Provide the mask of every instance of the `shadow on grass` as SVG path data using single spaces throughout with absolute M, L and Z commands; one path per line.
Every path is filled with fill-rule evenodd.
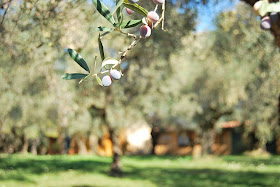
M 77 159 L 73 160 L 71 159 L 57 156 L 51 157 L 47 159 L 40 159 L 39 156 L 35 159 L 29 158 L 24 158 L 24 159 L 12 156 L 7 156 L 9 157 L 0 158 L 0 170 L 5 171 L 0 173 L 0 181 L 7 180 L 23 181 L 26 182 L 34 183 L 34 181 L 30 179 L 30 175 L 39 175 L 49 173 L 54 173 L 72 171 L 95 173 L 99 173 L 108 174 L 110 166 L 110 162 L 100 161 L 89 159 L 88 160 L 82 159 Z
M 139 162 L 139 167 L 124 162 L 124 175 L 121 180 L 125 179 L 149 181 L 158 186 L 203 186 L 280 186 L 279 172 L 263 172 L 263 173 L 256 171 L 228 171 L 219 169 L 197 168 L 192 169 L 188 168 L 166 167 L 153 167 L 153 157 L 147 157 L 134 156 L 130 160 L 135 160 L 135 162 Z M 67 172 L 68 171 L 74 170 L 78 172 L 93 173 L 97 173 L 107 175 L 110 167 L 110 159 L 81 159 L 79 158 L 71 159 L 63 157 L 51 157 L 47 159 L 35 158 L 37 159 L 25 159 L 9 157 L 5 157 L 0 159 L 0 171 L 4 169 L 4 173 L 0 173 L 0 181 L 7 180 L 13 180 L 34 183 L 36 183 L 29 178 L 32 175 L 39 175 L 47 173 Z M 151 161 L 151 165 L 146 167 L 140 167 L 142 159 Z M 238 161 L 238 156 L 234 159 L 229 157 L 224 159 L 229 162 L 233 161 L 238 162 L 242 162 L 242 156 Z M 167 159 L 170 157 L 163 157 L 162 160 Z M 244 158 L 244 162 L 248 161 Z
M 266 158 L 256 158 L 248 156 L 226 156 L 222 158 L 224 159 L 223 160 L 228 162 L 232 162 L 239 163 L 245 165 L 249 165 L 258 166 L 263 164 L 267 166 L 276 166 L 280 167 L 280 157 L 278 156 L 273 156 Z
M 190 160 L 194 159 L 190 156 L 182 156 L 166 155 L 133 155 L 129 156 L 123 156 L 123 158 L 127 158 L 126 157 L 130 159 L 142 161 L 152 161 L 153 159 L 158 160 L 160 159 L 165 160 L 175 161 L 179 159 L 182 159 L 188 161 L 186 160 Z
M 89 160 L 65 160 L 61 159 L 43 160 L 32 159 L 24 160 L 16 160 L 11 162 L 8 158 L 3 158 L 1 159 L 0 160 L 0 167 L 1 169 L 12 170 L 21 170 L 25 172 L 35 174 L 39 174 L 51 172 L 58 172 L 70 170 L 78 170 L 86 172 L 95 172 L 102 173 L 109 170 L 109 163 L 101 161 Z
M 157 185 L 158 186 L 174 186 L 178 187 L 191 186 L 250 186 L 280 186 L 279 173 L 271 173 L 273 172 L 266 173 L 262 173 L 250 171 L 246 172 L 236 171 L 229 171 L 214 169 L 181 169 L 159 168 L 141 168 L 129 167 L 129 171 L 124 174 L 126 178 L 141 180 L 148 180 Z

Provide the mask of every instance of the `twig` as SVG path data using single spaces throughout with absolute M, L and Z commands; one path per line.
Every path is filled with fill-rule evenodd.
M 136 39 L 137 37 L 133 34 L 123 32 L 121 29 L 114 29 L 117 31 L 121 33 L 122 34 L 126 35 L 130 37 L 132 37 Z
M 136 38 L 130 45 L 126 50 L 127 51 L 122 52 L 122 54 L 120 58 L 118 63 L 113 66 L 112 65 L 112 69 L 113 69 L 117 66 L 121 64 L 122 61 L 126 56 L 129 50 L 130 50 L 137 45 L 137 43 L 142 39 L 140 38 Z
M 155 13 L 157 11 L 158 5 L 157 3 L 154 10 Z
M 133 37 L 134 39 L 134 40 L 125 51 L 119 53 L 122 54 L 118 62 L 119 63 L 114 64 L 111 68 L 112 69 L 116 68 L 118 66 L 120 67 L 121 64 L 123 59 L 124 59 L 129 51 L 135 47 L 142 38 L 141 37 L 137 38 L 136 35 L 128 33 L 123 32 L 120 28 L 116 28 L 113 30 L 120 32 L 120 33 L 130 37 Z M 164 31 L 168 31 L 164 29 L 164 25 L 165 7 L 165 0 L 164 1 L 162 5 L 162 13 L 161 17 L 156 23 L 153 28 L 156 28 L 161 22 L 162 24 L 162 30 Z M 80 84 L 86 79 L 90 76 L 96 76 L 104 74 L 109 72 L 109 70 L 105 70 L 98 73 L 91 73 L 81 80 L 80 80 L 79 84 Z M 157 4 L 154 10 L 155 12 L 159 6 Z M 96 66 L 96 57 L 95 59 L 95 68 Z
M 3 25 L 6 15 L 11 4 L 13 0 L 12 0 L 8 2 L 8 5 L 3 15 L 3 17 L 1 21 L 1 27 Z
M 163 4 L 162 5 L 162 15 L 160 19 L 158 20 L 154 26 L 155 29 L 161 22 L 162 24 L 162 29 L 165 33 L 166 32 L 168 31 L 164 29 L 164 25 L 165 11 L 165 5 L 166 1 L 164 0 Z
M 80 83 L 78 84 L 81 84 L 84 80 L 90 76 L 92 75 L 90 74 L 89 74 L 78 82 Z

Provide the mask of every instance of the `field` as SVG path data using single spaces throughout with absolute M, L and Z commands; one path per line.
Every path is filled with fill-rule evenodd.
M 120 178 L 109 177 L 108 173 L 110 166 L 111 158 L 92 156 L 43 156 L 21 155 L 0 155 L 0 187 L 5 186 L 61 186 L 84 187 L 92 187 L 96 186 L 100 187 L 133 186 L 133 187 L 140 186 L 150 187 L 161 186 L 201 186 L 205 187 L 220 186 L 280 186 L 280 157 L 252 158 L 254 157 L 238 156 L 210 157 L 199 159 L 193 159 L 190 157 L 175 157 L 167 156 L 163 157 L 147 156 L 138 156 L 122 157 L 124 175 Z

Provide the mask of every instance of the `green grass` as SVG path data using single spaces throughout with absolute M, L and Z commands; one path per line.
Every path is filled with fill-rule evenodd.
M 101 187 L 127 186 L 131 187 L 174 186 L 190 187 L 197 186 L 209 187 L 216 186 L 280 186 L 280 157 L 256 158 L 241 156 L 210 157 L 201 159 L 193 159 L 190 157 L 175 157 L 167 156 L 163 157 L 147 156 L 140 156 L 122 157 L 124 175 L 120 178 L 115 178 L 108 175 L 110 167 L 111 158 L 92 156 L 48 156 L 14 155 L 0 155 L 0 187 L 5 186 L 57 186 L 92 187 L 96 186 Z

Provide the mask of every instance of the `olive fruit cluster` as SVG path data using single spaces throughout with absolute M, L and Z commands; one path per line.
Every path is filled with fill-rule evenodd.
M 140 34 L 141 38 L 146 38 L 150 36 L 151 35 L 151 31 L 153 28 L 153 23 L 156 23 L 159 19 L 159 15 L 154 11 L 150 11 L 147 15 L 147 19 L 145 18 L 143 18 L 142 23 L 143 21 L 143 25 L 140 28 Z
M 276 24 L 277 23 L 279 19 L 279 15 L 278 12 L 272 12 L 270 13 L 269 14 L 269 15 L 262 17 L 260 24 L 260 28 L 264 30 L 270 30 L 272 25 L 272 24 Z M 263 2 L 264 1 L 260 0 L 255 3 L 253 7 L 254 11 L 257 15 L 259 15 L 259 11 L 261 6 Z
M 273 12 L 268 15 L 270 16 L 266 16 L 261 19 L 261 21 L 260 25 L 261 29 L 266 30 L 272 29 L 271 28 L 272 24 L 276 24 L 278 22 L 279 18 L 279 16 L 277 12 Z
M 147 19 L 145 18 L 141 21 L 143 21 L 143 25 L 140 28 L 140 37 L 142 38 L 146 38 L 150 36 L 153 28 L 153 23 L 155 23 L 160 19 L 158 14 L 154 11 L 149 11 L 147 15 Z M 164 0 L 153 0 L 154 3 L 158 5 L 159 4 L 163 4 L 164 2 Z M 126 11 L 128 15 L 130 15 L 134 13 L 134 11 L 128 8 L 126 8 Z M 138 2 L 140 0 L 128 0 L 129 2 L 133 4 Z
M 121 77 L 121 72 L 115 69 L 111 69 L 110 71 L 110 75 L 107 75 L 102 78 L 102 85 L 105 87 L 107 87 L 111 85 L 112 84 L 112 80 L 119 80 Z

